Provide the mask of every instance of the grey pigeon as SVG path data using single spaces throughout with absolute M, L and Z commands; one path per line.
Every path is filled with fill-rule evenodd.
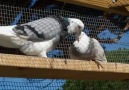
M 34 21 L 23 24 L 18 25 L 6 26 L 0 26 L 0 46 L 11 48 L 16 48 L 20 49 L 20 51 L 27 55 L 34 55 L 43 57 L 47 57 L 46 53 L 51 50 L 55 48 L 68 34 L 77 33 L 81 32 L 84 28 L 84 24 L 83 23 L 80 19 L 72 18 L 66 18 L 59 16 L 50 16 L 48 17 L 42 18 Z
M 92 60 L 94 61 L 98 64 L 101 64 L 98 62 L 107 62 L 107 60 L 103 49 L 100 44 L 96 39 L 88 37 L 84 32 L 83 33 L 82 31 L 80 35 L 76 35 L 76 39 L 72 45 L 70 46 L 69 51 L 70 58 L 75 59 L 86 60 L 90 61 L 88 60 Z

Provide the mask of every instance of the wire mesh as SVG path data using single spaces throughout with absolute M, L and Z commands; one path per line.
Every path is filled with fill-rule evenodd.
M 111 15 L 114 17 L 110 17 L 110 20 L 106 18 L 102 15 L 105 13 L 101 11 L 88 8 L 80 7 L 75 5 L 67 4 L 63 7 L 62 8 L 62 3 L 55 4 L 52 8 L 48 7 L 43 8 L 37 9 L 35 5 L 33 8 L 34 9 L 27 7 L 27 5 L 24 6 L 23 1 L 21 3 L 23 4 L 18 5 L 15 0 L 11 3 L 7 0 L 8 1 L 3 1 L 1 0 L 0 9 L 0 25 L 9 25 L 26 23 L 35 20 L 52 15 L 60 15 L 64 17 L 72 17 L 81 19 L 84 22 L 85 26 L 84 32 L 89 36 L 93 38 L 96 38 L 100 42 L 104 49 L 106 53 L 106 55 L 108 62 L 115 62 L 128 63 L 129 61 L 129 56 L 128 58 L 129 50 L 129 43 L 127 40 L 129 33 L 128 31 L 124 33 L 123 32 L 124 25 L 125 27 L 125 21 L 127 17 L 122 18 L 119 22 L 117 15 Z M 78 80 L 80 81 L 74 80 L 68 80 L 48 79 L 42 79 L 22 78 L 2 78 L 1 76 L 0 81 L 0 90 L 64 90 L 62 89 L 67 90 L 73 89 L 71 90 L 116 90 L 114 89 L 123 90 L 127 90 L 129 89 L 128 85 L 128 81 L 85 81 Z M 53 50 L 47 53 L 48 57 L 63 58 L 70 58 L 69 55 L 69 51 L 68 49 L 75 39 L 74 35 L 69 35 Z M 11 49 L 2 47 L 0 49 L 0 53 L 19 54 L 24 54 L 19 51 L 19 50 L 15 49 Z M 116 38 L 120 33 L 123 33 L 122 37 L 120 39 L 118 42 L 112 42 L 112 39 Z M 117 21 L 112 21 L 115 20 Z
M 127 6 L 129 4 L 128 0 L 125 0 L 124 2 L 121 0 L 112 0 L 108 1 L 110 7 L 119 7 L 123 5 L 123 6 Z
M 67 8 L 63 10 L 57 9 L 31 9 L 20 7 L 16 7 L 8 5 L 1 5 L 0 8 L 1 13 L 0 14 L 1 20 L 0 18 L 1 25 L 20 24 L 26 23 L 31 21 L 45 17 L 52 15 L 60 15 L 66 17 L 72 17 L 81 19 L 84 22 L 85 26 L 84 33 L 85 31 L 87 35 L 93 38 L 99 39 L 98 40 L 104 48 L 107 54 L 107 56 L 109 62 L 113 62 L 113 58 L 120 57 L 124 56 L 127 57 L 129 41 L 126 41 L 126 37 L 128 36 L 128 32 L 124 33 L 123 37 L 117 42 L 112 42 L 112 39 L 117 37 L 119 34 L 123 32 L 123 29 L 122 29 L 117 26 L 112 22 L 111 21 L 106 19 L 103 17 L 103 13 L 99 11 L 94 12 L 94 9 L 92 12 L 92 9 L 83 14 L 79 12 L 72 12 L 75 10 L 73 9 L 73 11 L 68 11 Z M 47 54 L 51 57 L 62 58 L 69 58 L 69 53 L 68 49 L 73 42 L 74 40 L 74 36 L 68 36 L 56 47 L 58 48 L 54 49 L 55 52 L 53 53 L 52 51 Z M 18 50 L 6 49 L 1 48 L 0 52 L 5 53 L 3 52 L 9 53 L 13 53 L 18 54 L 19 51 Z M 116 62 L 128 62 L 128 58 L 125 59 L 127 60 L 123 60 L 123 58 L 117 58 L 121 60 L 114 61 Z M 111 55 L 112 52 L 117 52 L 113 54 L 115 55 Z M 122 23 L 120 22 L 120 24 L 124 24 Z M 109 53 L 110 55 L 109 57 L 108 55 Z M 72 7 L 74 8 L 76 7 Z M 87 8 L 86 10 L 88 10 Z M 78 11 L 78 8 L 77 9 Z M 123 53 L 124 52 L 126 53 Z M 120 56 L 121 55 L 123 56 Z

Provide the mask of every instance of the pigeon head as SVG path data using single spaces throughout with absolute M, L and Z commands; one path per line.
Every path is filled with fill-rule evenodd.
M 72 18 L 68 18 L 69 24 L 67 28 L 68 29 L 68 33 L 71 34 L 76 33 L 74 34 L 80 35 L 82 30 L 84 29 L 84 24 L 80 19 Z

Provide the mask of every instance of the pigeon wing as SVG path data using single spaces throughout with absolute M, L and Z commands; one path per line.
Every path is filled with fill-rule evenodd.
M 51 17 L 47 17 L 45 18 L 44 18 L 37 20 L 27 23 L 19 25 L 18 25 L 15 27 L 13 29 L 17 35 L 21 36 L 25 36 L 29 38 L 28 39 L 31 41 L 37 41 L 41 40 L 42 41 L 49 40 L 55 37 L 57 36 L 55 35 L 60 35 L 62 31 L 62 29 L 61 24 L 58 22 L 59 21 Z

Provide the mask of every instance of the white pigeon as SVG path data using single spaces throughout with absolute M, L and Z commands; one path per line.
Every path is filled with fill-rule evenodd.
M 82 33 L 80 35 L 76 35 L 76 39 L 72 45 L 70 46 L 69 51 L 70 58 L 73 59 L 88 60 L 88 61 L 91 60 L 95 61 L 96 63 L 102 66 L 99 62 L 107 62 L 107 60 L 103 49 L 100 44 L 96 39 L 88 37 L 84 32 L 80 32 Z
M 84 28 L 84 24 L 83 23 L 80 19 L 72 18 L 66 18 L 58 16 L 51 16 L 43 18 L 34 21 L 23 24 L 18 25 L 6 26 L 0 26 L 0 46 L 6 47 L 9 48 L 16 48 L 20 49 L 20 51 L 27 55 L 32 55 L 44 57 L 47 57 L 46 53 L 51 50 L 55 48 L 59 42 L 63 40 L 68 34 L 76 33 L 80 33 Z

